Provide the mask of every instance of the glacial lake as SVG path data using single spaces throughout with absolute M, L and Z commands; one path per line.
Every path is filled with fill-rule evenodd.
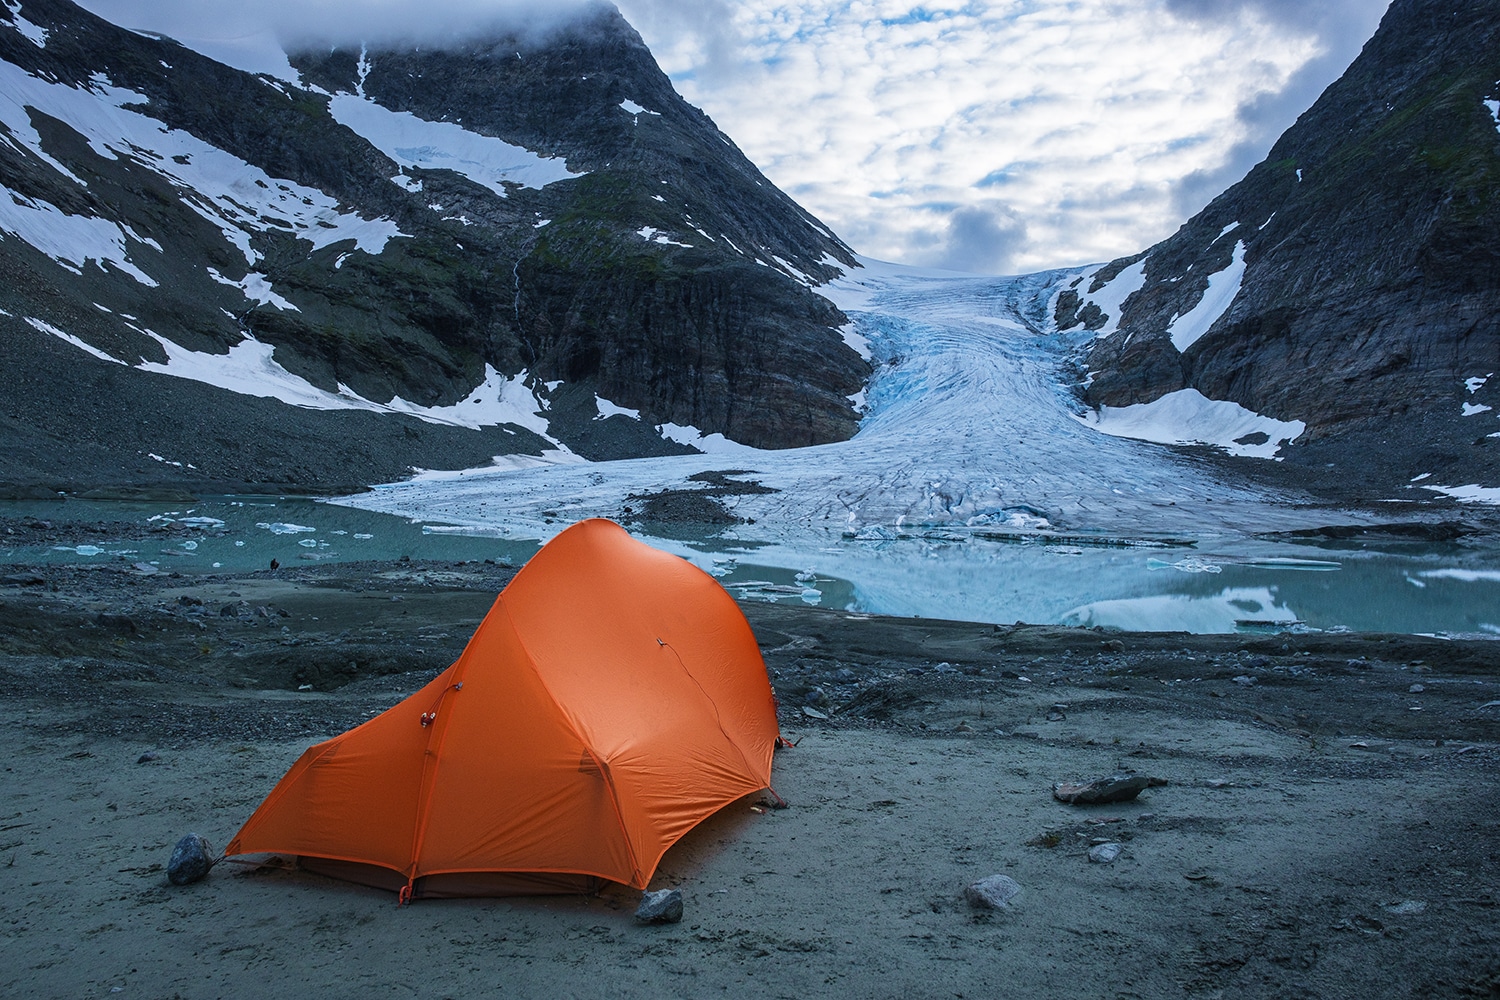
M 853 539 L 833 533 L 799 545 L 756 540 L 751 527 L 631 526 L 633 535 L 694 562 L 743 599 L 791 602 L 848 611 L 1004 623 L 1055 623 L 1137 630 L 1252 633 L 1341 629 L 1500 637 L 1500 549 L 1485 544 L 1331 541 L 1290 543 L 1235 536 L 1197 538 L 1191 546 L 1083 544 L 1073 540 L 999 540 L 947 530 L 889 532 L 887 537 Z M 511 538 L 508 528 L 474 528 L 411 519 L 302 497 L 209 497 L 193 504 L 89 501 L 0 503 L 3 516 L 56 521 L 49 545 L 0 545 L 0 564 L 147 564 L 186 575 L 266 569 L 274 557 L 286 569 L 329 562 L 400 559 L 453 561 L 489 559 L 520 566 L 539 548 L 535 538 Z M 133 521 L 142 537 L 120 540 L 82 530 L 93 521 Z

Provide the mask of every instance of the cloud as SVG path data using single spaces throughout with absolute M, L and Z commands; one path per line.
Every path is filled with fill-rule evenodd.
M 179 40 L 250 46 L 270 37 L 286 46 L 314 43 L 402 43 L 441 45 L 494 32 L 520 29 L 541 38 L 591 5 L 591 0 L 424 0 L 419 6 L 405 0 L 163 0 L 79 0 L 86 9 L 114 23 L 131 28 L 162 33 Z
M 934 266 L 1036 269 L 1108 259 L 1137 251 L 1170 234 L 1189 214 L 1242 175 L 1353 58 L 1387 4 L 1382 0 L 939 0 L 916 6 L 912 0 L 617 0 L 680 91 L 709 114 L 765 174 L 864 254 Z M 118 23 L 173 35 L 237 67 L 290 75 L 277 43 L 319 39 L 434 44 L 501 26 L 543 32 L 576 16 L 591 0 L 201 0 L 83 0 L 86 7 Z
M 976 205 L 956 208 L 946 213 L 946 235 L 938 255 L 932 262 L 945 269 L 980 273 L 1011 273 L 1016 249 L 1025 243 L 1027 227 L 1014 211 L 1003 205 L 983 206 Z
M 1194 171 L 1181 181 L 1173 197 L 1178 213 L 1186 217 L 1196 212 L 1260 161 L 1275 141 L 1351 63 L 1372 34 L 1387 9 L 1389 0 L 1327 0 L 1315 4 L 1299 0 L 1166 0 L 1169 13 L 1190 21 L 1214 23 L 1248 15 L 1257 16 L 1285 29 L 1309 33 L 1317 39 L 1320 51 L 1300 67 L 1280 90 L 1260 94 L 1236 108 L 1236 118 L 1245 134 L 1219 165 Z
M 1324 5 L 1278 0 L 1033 0 L 946 0 L 915 7 L 906 0 L 744 0 L 730 7 L 714 1 L 701 14 L 683 0 L 619 0 L 683 95 L 705 109 L 770 178 L 865 254 L 933 266 L 954 265 L 953 246 L 981 246 L 960 236 L 981 231 L 981 215 L 956 216 L 969 207 L 989 214 L 1007 234 L 1005 257 L 1011 267 L 1040 268 L 1107 259 L 1136 251 L 1168 235 L 1196 208 L 1245 172 L 1344 67 L 1373 29 L 1384 0 L 1338 0 Z M 933 214 L 938 203 L 950 205 L 951 224 Z

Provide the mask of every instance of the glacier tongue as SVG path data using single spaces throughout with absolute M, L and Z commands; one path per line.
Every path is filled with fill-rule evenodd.
M 801 549 L 880 529 L 1016 527 L 1134 538 L 1165 534 L 1219 535 L 1305 526 L 1319 515 L 1290 509 L 1281 496 L 1218 477 L 1203 466 L 1157 445 L 1101 434 L 1075 419 L 1079 408 L 1066 384 L 1078 336 L 1057 333 L 1046 318 L 1045 302 L 1075 271 L 1006 278 L 988 278 L 912 269 L 867 260 L 864 267 L 820 290 L 844 307 L 873 352 L 878 371 L 867 388 L 867 412 L 858 434 L 847 442 L 774 452 L 738 447 L 724 453 L 516 469 L 496 467 L 387 485 L 344 503 L 425 519 L 510 530 L 514 537 L 548 538 L 566 523 L 591 516 L 619 517 L 628 495 L 699 486 L 686 477 L 708 470 L 741 469 L 776 492 L 730 497 L 725 501 L 737 516 L 755 521 L 734 529 L 739 538 Z

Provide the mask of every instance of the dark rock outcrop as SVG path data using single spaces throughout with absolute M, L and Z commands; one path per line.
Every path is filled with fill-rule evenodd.
M 74 247 L 73 256 L 8 228 L 0 242 L 0 329 L 8 377 L 0 387 L 1 481 L 69 486 L 216 482 L 326 491 L 402 476 L 413 466 L 460 468 L 502 453 L 535 453 L 576 437 L 585 452 L 607 458 L 678 451 L 652 428 L 667 421 L 773 449 L 843 439 L 858 425 L 849 400 L 870 370 L 836 331 L 846 318 L 811 288 L 854 263 L 848 248 L 764 178 L 705 115 L 683 102 L 619 12 L 603 3 L 543 39 L 500 36 L 438 50 L 325 50 L 291 55 L 302 85 L 236 71 L 168 40 L 123 30 L 63 0 L 28 0 L 0 10 L 0 67 L 29 119 L 0 125 L 0 194 L 25 211 L 118 234 L 116 261 Z M 188 350 L 221 356 L 250 337 L 274 349 L 274 363 L 330 396 L 434 408 L 464 401 L 493 372 L 526 379 L 503 390 L 528 413 L 520 423 L 431 422 L 375 408 L 292 407 L 268 397 L 141 370 Z M 569 177 L 540 185 L 484 184 L 454 170 L 404 166 L 335 118 L 334 103 L 358 92 L 388 110 L 455 124 L 566 164 Z M 146 115 L 153 148 L 87 135 L 85 104 L 111 115 Z M 553 397 L 576 410 L 597 395 L 640 416 L 546 424 Z M 360 220 L 392 236 L 358 241 L 339 227 Z
M 1138 404 L 1187 387 L 1282 420 L 1305 420 L 1307 430 L 1280 454 L 1292 463 L 1334 469 L 1346 487 L 1392 487 L 1426 471 L 1438 482 L 1474 482 L 1500 474 L 1500 379 L 1476 384 L 1500 369 L 1500 111 L 1500 13 L 1489 0 L 1396 0 L 1357 60 L 1277 142 L 1265 160 L 1168 239 L 1135 257 L 1118 260 L 1077 281 L 1055 304 L 1058 325 L 1102 331 L 1085 361 L 1093 376 L 1084 397 L 1092 406 Z M 1215 314 L 1203 300 L 1214 276 L 1226 286 L 1243 266 L 1238 294 L 1195 341 L 1180 316 Z

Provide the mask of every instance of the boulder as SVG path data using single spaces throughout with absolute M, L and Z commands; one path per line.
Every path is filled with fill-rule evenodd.
M 189 833 L 181 838 L 175 845 L 167 867 L 168 881 L 174 885 L 186 885 L 202 879 L 207 875 L 214 862 L 211 856 L 211 849 L 204 837 L 196 833 Z
M 1142 790 L 1155 784 L 1164 784 L 1145 775 L 1122 773 L 1082 783 L 1059 783 L 1054 786 L 1053 793 L 1057 800 L 1065 803 L 1081 805 L 1103 804 L 1134 800 Z
M 1011 877 L 1001 874 L 994 874 L 971 884 L 964 889 L 964 898 L 969 904 L 978 909 L 1006 909 L 1022 892 L 1021 886 Z
M 636 922 L 645 924 L 679 923 L 683 915 L 683 898 L 679 888 L 644 892 L 635 915 Z

